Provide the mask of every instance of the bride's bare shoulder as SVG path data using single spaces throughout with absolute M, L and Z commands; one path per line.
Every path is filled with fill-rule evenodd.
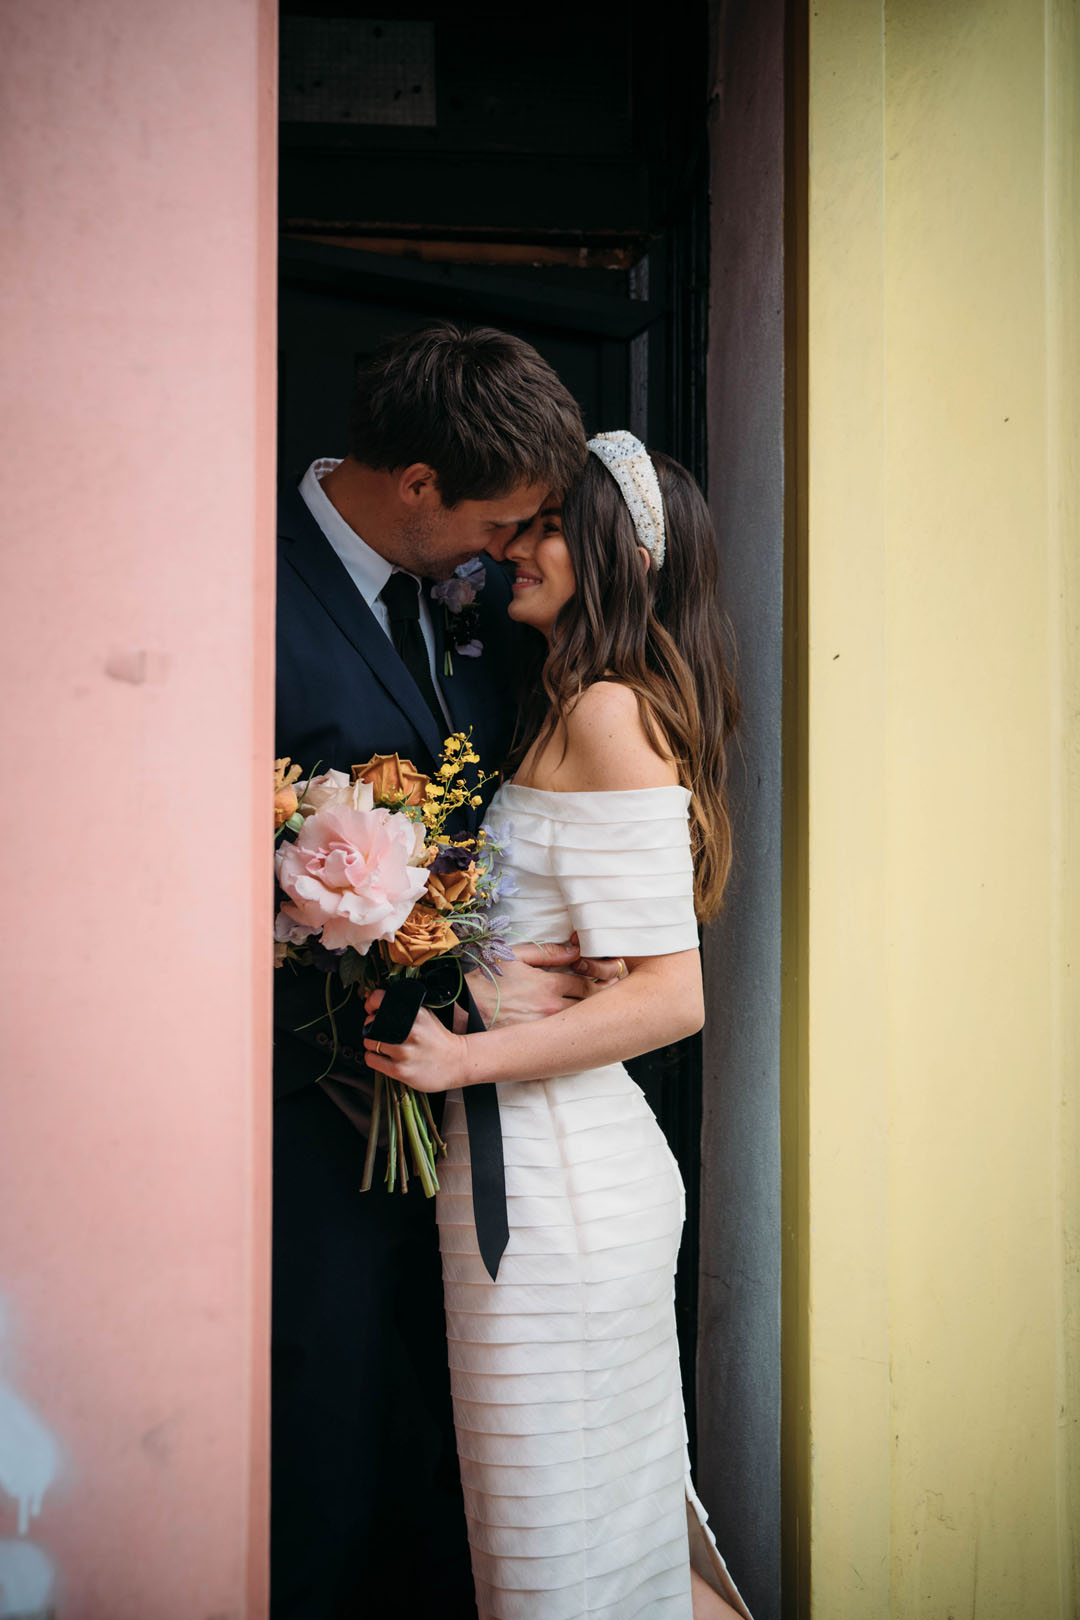
M 679 777 L 673 761 L 658 752 L 645 727 L 637 695 L 631 687 L 613 680 L 601 680 L 586 689 L 564 717 L 566 751 L 559 769 L 559 786 L 565 791 L 607 791 L 675 785 Z

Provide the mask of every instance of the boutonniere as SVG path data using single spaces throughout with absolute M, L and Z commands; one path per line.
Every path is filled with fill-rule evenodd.
M 475 558 L 459 566 L 449 578 L 436 584 L 431 591 L 432 600 L 442 604 L 444 610 L 447 642 L 443 663 L 443 674 L 450 677 L 453 673 L 452 648 L 463 657 L 478 657 L 483 649 L 481 641 L 476 637 L 479 615 L 475 600 L 486 579 L 484 565 L 480 558 Z

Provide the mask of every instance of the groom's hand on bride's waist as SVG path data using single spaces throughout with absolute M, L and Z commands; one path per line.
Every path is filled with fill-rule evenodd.
M 503 963 L 501 975 L 495 981 L 478 972 L 469 975 L 469 987 L 484 1022 L 490 1027 L 533 1021 L 563 1010 L 604 984 L 620 977 L 617 959 L 582 959 L 576 938 L 570 941 L 544 944 L 523 944 L 515 947 L 514 962 Z

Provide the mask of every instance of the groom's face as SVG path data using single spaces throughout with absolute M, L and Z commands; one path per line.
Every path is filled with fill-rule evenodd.
M 521 485 L 505 496 L 489 500 L 463 500 L 449 508 L 439 498 L 419 504 L 403 517 L 397 529 L 395 563 L 423 577 L 445 578 L 459 565 L 486 551 L 500 560 L 507 545 L 522 526 L 532 521 L 546 493 L 545 485 Z

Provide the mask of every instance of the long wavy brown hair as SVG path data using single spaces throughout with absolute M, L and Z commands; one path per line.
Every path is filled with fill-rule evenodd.
M 665 508 L 666 557 L 662 568 L 643 567 L 633 520 L 613 476 L 596 456 L 589 455 L 582 475 L 563 500 L 562 527 L 575 572 L 576 593 L 559 613 L 547 648 L 537 635 L 523 682 L 518 727 L 508 767 L 514 769 L 534 744 L 542 750 L 583 691 L 597 681 L 616 680 L 634 690 L 645 729 L 658 753 L 674 762 L 681 783 L 691 791 L 691 831 L 695 870 L 695 903 L 699 919 L 706 922 L 719 911 L 732 860 L 732 838 L 726 786 L 728 741 L 738 721 L 738 697 L 732 672 L 731 629 L 717 598 L 716 538 L 706 503 L 695 481 L 680 464 L 663 454 L 651 452 Z

